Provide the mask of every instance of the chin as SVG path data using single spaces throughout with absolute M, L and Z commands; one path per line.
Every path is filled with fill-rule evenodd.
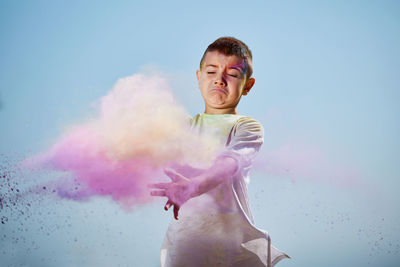
M 219 95 L 214 95 L 213 98 L 212 96 L 208 102 L 212 105 L 218 105 L 216 106 L 224 105 L 226 102 L 224 98 Z
M 215 108 L 224 108 L 225 106 L 225 102 L 212 102 L 208 104 L 210 105 L 208 106 Z

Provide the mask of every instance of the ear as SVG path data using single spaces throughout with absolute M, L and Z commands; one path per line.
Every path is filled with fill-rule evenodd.
M 196 73 L 197 79 L 199 82 L 201 75 L 201 70 L 197 70 Z
M 245 84 L 243 90 L 242 95 L 247 95 L 253 86 L 255 82 L 255 79 L 251 77 L 251 78 L 248 79 Z

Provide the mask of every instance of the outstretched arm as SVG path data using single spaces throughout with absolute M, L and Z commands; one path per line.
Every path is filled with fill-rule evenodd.
M 214 188 L 227 179 L 231 177 L 238 171 L 245 175 L 250 169 L 252 161 L 257 154 L 263 142 L 263 128 L 259 122 L 249 117 L 243 117 L 236 122 L 231 132 L 233 133 L 224 153 L 217 158 L 214 163 L 209 169 L 202 171 L 197 168 L 196 174 L 171 170 L 166 170 L 166 173 L 173 182 L 154 184 L 150 186 L 158 190 L 152 190 L 151 195 L 156 196 L 163 196 L 169 198 L 164 208 L 168 210 L 173 204 L 174 208 L 174 215 L 177 220 L 178 212 L 181 205 L 191 198 L 198 196 Z
M 238 168 L 237 160 L 231 157 L 223 155 L 217 158 L 212 166 L 199 174 L 190 179 L 172 169 L 166 169 L 165 172 L 172 181 L 168 183 L 159 183 L 150 185 L 150 187 L 156 189 L 151 191 L 151 195 L 158 196 L 167 197 L 168 200 L 164 208 L 167 210 L 174 204 L 174 215 L 175 219 L 178 219 L 178 213 L 181 206 L 191 198 L 198 196 L 214 188 L 231 177 L 236 172 Z
M 211 167 L 201 174 L 191 179 L 194 187 L 191 197 L 195 197 L 200 195 L 214 188 L 231 177 L 237 171 L 238 167 L 237 161 L 231 157 L 229 157 L 224 155 L 217 158 L 214 163 Z

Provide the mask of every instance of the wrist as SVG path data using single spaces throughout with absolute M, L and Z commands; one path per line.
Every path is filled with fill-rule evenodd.
M 200 175 L 196 176 L 191 179 L 190 188 L 190 197 L 192 198 L 201 195 L 203 192 L 202 188 L 204 187 L 206 178 L 204 175 Z

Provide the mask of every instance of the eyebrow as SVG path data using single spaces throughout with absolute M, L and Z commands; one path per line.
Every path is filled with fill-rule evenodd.
M 233 66 L 234 67 L 229 67 L 229 69 L 234 69 L 240 71 L 238 72 L 243 72 L 244 70 L 243 69 L 239 67 Z
M 244 68 L 242 63 L 240 63 L 229 67 L 229 69 L 235 69 L 239 71 L 240 72 L 244 72 L 245 70 L 245 66 Z
M 240 67 L 243 65 L 241 64 L 235 64 L 237 65 L 230 66 L 229 69 L 235 69 L 239 71 L 240 72 L 244 72 L 244 70 L 245 68 Z M 212 64 L 208 64 L 204 67 L 213 67 L 217 68 L 219 66 Z

